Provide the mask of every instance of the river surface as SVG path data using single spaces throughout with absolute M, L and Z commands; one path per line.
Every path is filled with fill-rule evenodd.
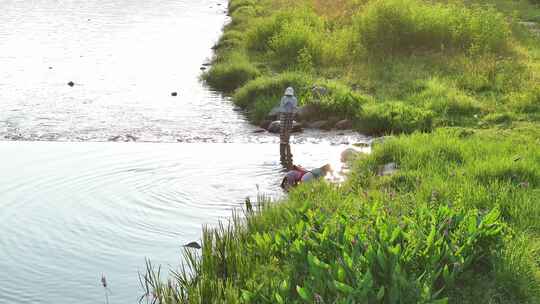
M 199 80 L 201 68 L 212 56 L 211 46 L 216 42 L 227 19 L 224 0 L 170 0 L 152 1 L 130 0 L 2 0 L 0 4 L 0 219 L 0 303 L 105 303 L 106 297 L 100 281 L 102 274 L 107 278 L 109 303 L 136 303 L 143 290 L 139 288 L 138 271 L 144 271 L 145 257 L 157 264 L 174 268 L 180 264 L 181 245 L 199 239 L 202 225 L 211 225 L 228 218 L 248 195 L 253 199 L 261 192 L 276 198 L 283 196 L 278 187 L 283 172 L 279 160 L 278 137 L 267 133 L 254 133 L 255 128 L 246 121 L 244 113 L 233 106 L 228 98 L 205 87 Z M 310 168 L 329 162 L 337 166 L 340 152 L 349 144 L 369 140 L 358 134 L 307 130 L 292 139 L 295 162 Z

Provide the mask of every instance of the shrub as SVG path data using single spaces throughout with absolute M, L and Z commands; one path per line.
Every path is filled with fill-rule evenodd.
M 230 2 L 229 0 L 228 10 L 229 14 L 231 14 L 235 13 L 238 9 L 248 7 L 252 7 L 256 5 L 257 1 L 255 0 L 231 0 Z
M 337 81 L 320 81 L 316 82 L 317 86 L 325 88 L 326 93 L 320 95 L 315 93 L 312 97 L 312 100 L 316 100 L 321 110 L 325 113 L 331 113 L 344 118 L 356 118 L 357 114 L 361 111 L 362 105 L 368 101 L 368 98 L 352 90 L 349 86 Z
M 244 227 L 238 219 L 231 225 L 204 232 L 202 258 L 191 251 L 186 252 L 187 269 L 178 274 L 176 296 L 181 303 L 314 303 L 323 301 L 327 303 L 407 303 L 446 302 L 445 297 L 464 276 L 474 271 L 476 265 L 490 265 L 490 258 L 500 246 L 504 227 L 496 209 L 484 215 L 475 210 L 463 211 L 452 210 L 445 206 L 419 206 L 402 214 L 390 211 L 382 201 L 367 203 L 359 201 L 351 196 L 345 204 L 340 205 L 334 200 L 339 196 L 338 191 L 319 185 L 316 191 L 303 191 L 295 194 L 289 203 L 268 209 L 248 216 Z M 154 286 L 154 291 L 165 292 L 167 288 L 164 283 L 150 279 L 147 285 Z M 146 278 L 156 277 L 150 274 Z
M 480 106 L 477 101 L 470 96 L 452 86 L 447 84 L 436 78 L 432 78 L 425 83 L 422 90 L 411 97 L 414 103 L 422 105 L 436 114 L 436 119 L 439 125 L 449 125 L 464 124 L 468 120 L 474 120 L 474 116 L 480 112 Z
M 234 30 L 227 30 L 221 37 L 217 43 L 213 48 L 214 50 L 218 50 L 220 51 L 234 49 L 242 47 L 244 43 L 245 37 L 244 33 Z
M 233 101 L 238 105 L 245 108 L 251 106 L 258 100 L 273 99 L 277 105 L 285 89 L 289 86 L 294 87 L 297 96 L 301 101 L 305 95 L 309 94 L 309 90 L 311 82 L 311 78 L 307 75 L 299 73 L 284 73 L 277 76 L 263 76 L 250 81 L 236 91 L 233 97 Z
M 322 52 L 322 44 L 321 42 L 323 39 L 320 31 L 300 21 L 296 20 L 284 24 L 279 32 L 278 32 L 269 40 L 269 47 L 276 62 L 283 66 L 297 64 L 299 56 L 303 53 L 304 56 L 308 55 L 310 57 L 313 64 L 320 64 Z
M 416 50 L 426 50 L 437 51 L 447 49 L 454 49 L 475 52 L 498 52 L 506 49 L 509 40 L 510 30 L 509 26 L 502 15 L 493 9 L 481 7 L 468 8 L 460 4 L 434 4 L 418 0 L 375 0 L 368 3 L 364 10 L 357 17 L 357 25 L 362 45 L 373 55 L 391 54 Z
M 524 113 L 540 113 L 540 87 L 534 87 L 530 89 L 522 92 L 516 93 L 511 94 L 507 99 L 509 99 L 510 107 L 517 112 Z
M 259 70 L 248 60 L 244 54 L 238 53 L 227 54 L 225 61 L 217 62 L 211 67 L 208 73 L 204 73 L 203 77 L 208 83 L 212 87 L 222 91 L 229 92 L 233 91 L 248 81 L 255 78 L 260 75 Z
M 410 133 L 414 131 L 430 131 L 432 128 L 433 112 L 415 107 L 402 102 L 385 102 L 383 103 L 370 103 L 365 105 L 359 115 L 360 130 L 369 134 L 400 133 Z
M 298 58 L 302 51 L 307 52 L 315 63 L 319 63 L 322 52 L 322 48 L 321 43 L 324 30 L 324 23 L 322 19 L 307 8 L 288 11 L 281 11 L 269 17 L 258 20 L 247 34 L 247 45 L 250 50 L 269 52 L 274 62 L 283 65 L 289 64 L 294 65 L 298 63 Z

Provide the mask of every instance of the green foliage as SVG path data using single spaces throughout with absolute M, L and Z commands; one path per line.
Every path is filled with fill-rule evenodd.
M 416 103 L 430 110 L 435 114 L 437 125 L 466 125 L 466 119 L 474 119 L 474 116 L 480 114 L 480 107 L 477 101 L 470 96 L 452 86 L 446 84 L 436 78 L 432 78 L 425 83 L 425 87 L 419 92 L 410 97 Z
M 378 56 L 385 54 L 390 54 L 420 50 L 440 51 L 446 49 L 465 50 L 473 53 L 498 52 L 506 50 L 509 42 L 510 29 L 502 14 L 491 8 L 477 7 L 469 8 L 459 4 L 435 4 L 418 0 L 375 0 L 369 2 L 362 12 L 357 16 L 357 26 L 362 46 L 366 48 L 370 54 Z
M 186 282 L 178 280 L 177 298 L 185 299 L 185 303 L 223 303 L 284 303 L 324 301 L 342 303 L 360 302 L 407 303 L 429 302 L 444 299 L 448 292 L 463 275 L 473 271 L 478 264 L 490 265 L 490 258 L 500 245 L 503 227 L 496 209 L 482 216 L 477 210 L 457 211 L 444 206 L 434 207 L 424 205 L 405 213 L 390 211 L 392 203 L 381 201 L 363 202 L 349 198 L 344 206 L 338 206 L 332 201 L 338 194 L 328 187 L 318 186 L 319 193 L 304 191 L 295 194 L 290 203 L 276 207 L 270 207 L 262 212 L 248 215 L 244 225 L 237 219 L 227 227 L 222 226 L 215 230 L 205 230 L 202 260 L 191 251 L 187 251 L 188 268 L 179 275 L 186 278 L 191 271 L 194 277 Z M 233 302 L 227 302 L 227 295 L 240 299 Z
M 356 118 L 363 105 L 372 100 L 371 99 L 359 93 L 352 90 L 349 86 L 337 81 L 316 81 L 316 87 L 324 88 L 326 92 L 325 94 L 319 94 L 314 92 L 309 96 L 309 100 L 316 103 L 322 111 L 324 113 L 333 113 L 339 117 L 352 119 Z
M 529 90 L 513 94 L 508 97 L 510 103 L 510 107 L 517 112 L 528 113 L 536 113 L 540 112 L 540 87 L 536 86 Z
M 415 107 L 403 102 L 395 101 L 397 102 L 374 103 L 366 104 L 359 114 L 360 130 L 369 134 L 402 133 L 410 133 L 416 130 L 429 131 L 432 129 L 433 122 L 433 112 Z
M 299 61 L 300 56 L 309 56 L 312 63 L 320 63 L 322 52 L 321 42 L 323 39 L 322 33 L 324 28 L 324 23 L 322 19 L 308 9 L 295 9 L 295 10 L 279 12 L 273 15 L 256 21 L 255 24 L 247 34 L 247 45 L 249 49 L 259 51 L 269 52 L 274 62 L 280 65 L 294 64 Z
M 202 76 L 210 86 L 219 90 L 227 92 L 231 92 L 244 84 L 260 75 L 259 71 L 247 58 L 245 54 L 238 53 L 228 54 L 225 60 L 221 61 L 216 61 L 209 71 Z
M 225 50 L 229 50 L 238 48 L 242 46 L 244 42 L 245 37 L 243 33 L 239 31 L 235 30 L 231 30 L 227 31 L 223 34 L 218 42 L 214 47 L 214 49 L 220 51 Z

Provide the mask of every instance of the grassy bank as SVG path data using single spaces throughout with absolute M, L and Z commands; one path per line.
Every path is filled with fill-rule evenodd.
M 317 106 L 323 114 L 313 120 L 330 115 L 354 120 L 356 128 L 365 133 L 373 134 L 410 132 L 448 126 L 488 126 L 517 121 L 538 120 L 538 108 L 540 93 L 539 41 L 520 21 L 540 18 L 539 6 L 527 1 L 490 1 L 491 6 L 482 1 L 429 2 L 417 0 L 361 1 L 334 1 L 312 0 L 300 1 L 272 0 L 254 1 L 231 1 L 230 10 L 232 21 L 225 29 L 225 33 L 216 46 L 215 66 L 204 76 L 209 84 L 232 95 L 234 102 L 248 110 L 250 119 L 255 123 L 259 123 L 278 102 L 284 86 L 293 84 L 297 89 L 301 104 Z M 324 87 L 324 94 L 311 88 Z
M 313 119 L 332 116 L 354 120 L 355 128 L 370 134 L 395 134 L 374 146 L 372 154 L 358 156 L 346 184 L 337 186 L 319 183 L 298 187 L 284 203 L 247 207 L 245 217 L 235 217 L 229 225 L 203 231 L 203 250 L 186 249 L 184 267 L 165 282 L 151 267 L 143 280 L 150 299 L 160 303 L 540 303 L 540 41 L 520 21 L 534 21 L 540 17 L 540 9 L 535 1 L 501 1 L 333 0 L 231 0 L 229 10 L 232 18 L 216 48 L 215 64 L 205 77 L 209 84 L 230 94 L 235 103 L 247 109 L 251 119 L 257 123 L 277 103 L 284 88 L 292 84 L 297 90 L 302 104 L 317 107 Z M 382 166 L 392 162 L 400 168 L 389 177 L 378 174 Z

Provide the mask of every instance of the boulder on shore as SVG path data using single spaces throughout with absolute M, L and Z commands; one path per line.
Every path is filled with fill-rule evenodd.
M 321 129 L 328 125 L 328 121 L 323 120 L 321 121 L 316 121 L 307 125 L 309 126 L 307 127 L 317 129 Z
M 362 153 L 362 152 L 357 150 L 353 148 L 348 148 L 341 152 L 341 154 L 340 159 L 342 163 L 347 163 L 353 161 L 356 157 Z
M 392 162 L 391 163 L 385 164 L 386 165 L 380 167 L 379 170 L 379 175 L 382 176 L 387 176 L 392 175 L 398 171 L 398 166 L 396 163 Z
M 260 128 L 267 130 L 272 122 L 272 120 L 263 120 L 259 125 Z
M 320 107 L 315 104 L 308 104 L 304 106 L 299 108 L 296 113 L 296 119 L 299 121 L 311 121 L 315 119 L 320 111 Z
M 353 122 L 350 120 L 344 119 L 346 120 L 341 120 L 336 123 L 335 128 L 339 130 L 348 130 L 353 128 Z

